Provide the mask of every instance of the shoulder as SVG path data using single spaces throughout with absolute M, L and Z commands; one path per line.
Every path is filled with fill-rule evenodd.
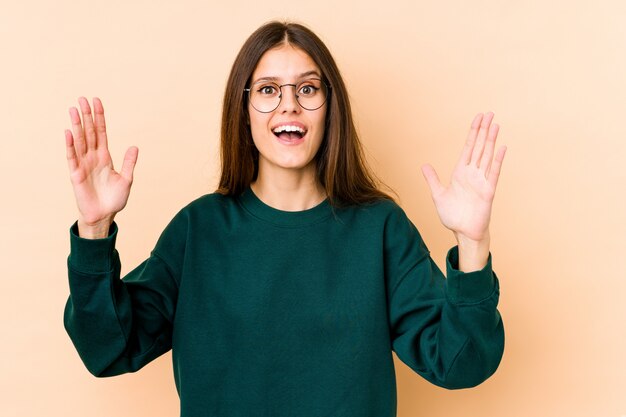
M 205 224 L 217 221 L 224 218 L 237 204 L 237 198 L 216 193 L 206 194 L 193 200 L 178 211 L 170 221 L 164 232 L 165 235 L 186 235 L 191 231 Z
M 237 201 L 237 197 L 224 195 L 219 193 L 209 193 L 211 194 L 206 194 L 192 201 L 180 210 L 179 215 L 186 215 L 198 213 L 198 212 L 207 214 L 207 210 L 216 210 L 225 209 L 227 210 L 238 204 Z
M 360 228 L 366 230 L 369 236 L 373 237 L 377 236 L 384 240 L 392 239 L 396 239 L 404 237 L 411 238 L 419 234 L 416 228 L 411 221 L 402 207 L 392 200 L 385 199 L 381 199 L 372 202 L 335 208 L 336 217 L 345 227 L 354 228 Z
M 384 223 L 397 219 L 407 219 L 406 213 L 395 201 L 387 199 L 380 199 L 372 202 L 355 205 L 340 208 L 337 210 L 355 214 L 360 217 L 363 216 L 367 218 L 371 221 L 381 221 Z
M 383 234 L 385 242 L 395 242 L 399 244 L 403 244 L 407 242 L 414 242 L 426 249 L 419 231 L 402 207 L 393 200 L 383 199 L 385 200 L 378 200 L 373 203 L 359 206 L 359 210 L 363 212 L 371 222 L 378 224 Z
M 186 205 L 174 216 L 174 220 L 179 219 L 186 219 L 189 221 L 195 222 L 201 220 L 206 220 L 212 217 L 218 217 L 239 207 L 239 197 L 235 196 L 229 196 L 218 193 L 209 193 L 201 196 L 193 200 Z

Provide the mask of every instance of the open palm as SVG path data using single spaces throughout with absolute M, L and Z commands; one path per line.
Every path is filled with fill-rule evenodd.
M 81 223 L 90 226 L 101 224 L 106 227 L 112 222 L 115 214 L 123 209 L 127 202 L 132 183 L 134 167 L 137 159 L 138 150 L 134 146 L 127 150 L 120 173 L 115 171 L 108 148 L 103 105 L 98 98 L 94 98 L 94 119 L 87 99 L 80 97 L 79 102 L 82 115 L 82 124 L 78 111 L 75 107 L 70 108 L 70 117 L 73 131 L 65 130 L 67 159 L 72 183 L 80 215 L 79 220 L 79 228 Z
M 495 144 L 499 128 L 497 124 L 492 125 L 493 113 L 479 114 L 473 120 L 468 137 L 459 159 L 454 169 L 449 186 L 445 186 L 441 183 L 433 167 L 427 163 L 421 168 L 428 184 L 440 219 L 443 225 L 459 236 L 476 241 L 480 241 L 488 237 L 489 225 L 492 205 L 503 159 L 507 148 L 502 146 L 494 157 Z

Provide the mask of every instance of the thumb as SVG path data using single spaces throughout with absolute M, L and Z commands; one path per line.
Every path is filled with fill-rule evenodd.
M 434 168 L 429 164 L 424 164 L 421 168 L 423 174 L 430 189 L 432 197 L 442 192 L 444 189 Z
M 126 179 L 130 182 L 134 181 L 133 180 L 133 174 L 135 165 L 137 161 L 138 155 L 138 148 L 133 146 L 128 149 L 125 154 L 124 159 L 120 173 L 120 175 Z

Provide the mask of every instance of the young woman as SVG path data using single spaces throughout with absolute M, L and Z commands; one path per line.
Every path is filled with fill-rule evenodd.
M 68 261 L 71 294 L 65 310 L 65 326 L 88 370 L 99 377 L 136 371 L 171 348 L 182 416 L 395 416 L 396 390 L 392 349 L 402 361 L 432 383 L 452 389 L 478 385 L 496 371 L 503 351 L 504 333 L 498 310 L 498 281 L 491 268 L 488 228 L 492 203 L 505 148 L 494 154 L 498 126 L 492 123 L 493 113 L 476 115 L 449 187 L 441 184 L 431 166 L 422 168 L 443 224 L 453 232 L 459 244 L 447 254 L 447 280 L 437 268 L 419 234 L 401 208 L 378 188 L 365 163 L 353 122 L 346 89 L 332 56 L 316 35 L 302 25 L 271 22 L 255 31 L 243 46 L 232 67 L 224 99 L 221 140 L 222 174 L 218 190 L 194 201 L 180 211 L 167 226 L 147 260 L 121 280 L 114 216 L 126 205 L 138 150 L 130 147 L 119 173 L 114 170 L 108 150 L 103 107 L 99 99 L 93 99 L 93 116 L 87 99 L 79 98 L 80 109 L 70 108 L 72 131 L 66 131 L 67 158 L 80 216 L 70 232 L 71 252 Z

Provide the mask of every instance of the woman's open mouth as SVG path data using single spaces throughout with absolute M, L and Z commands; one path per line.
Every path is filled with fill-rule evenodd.
M 288 145 L 295 145 L 303 142 L 307 132 L 305 129 L 299 126 L 291 125 L 282 125 L 273 129 L 273 133 L 281 143 Z

